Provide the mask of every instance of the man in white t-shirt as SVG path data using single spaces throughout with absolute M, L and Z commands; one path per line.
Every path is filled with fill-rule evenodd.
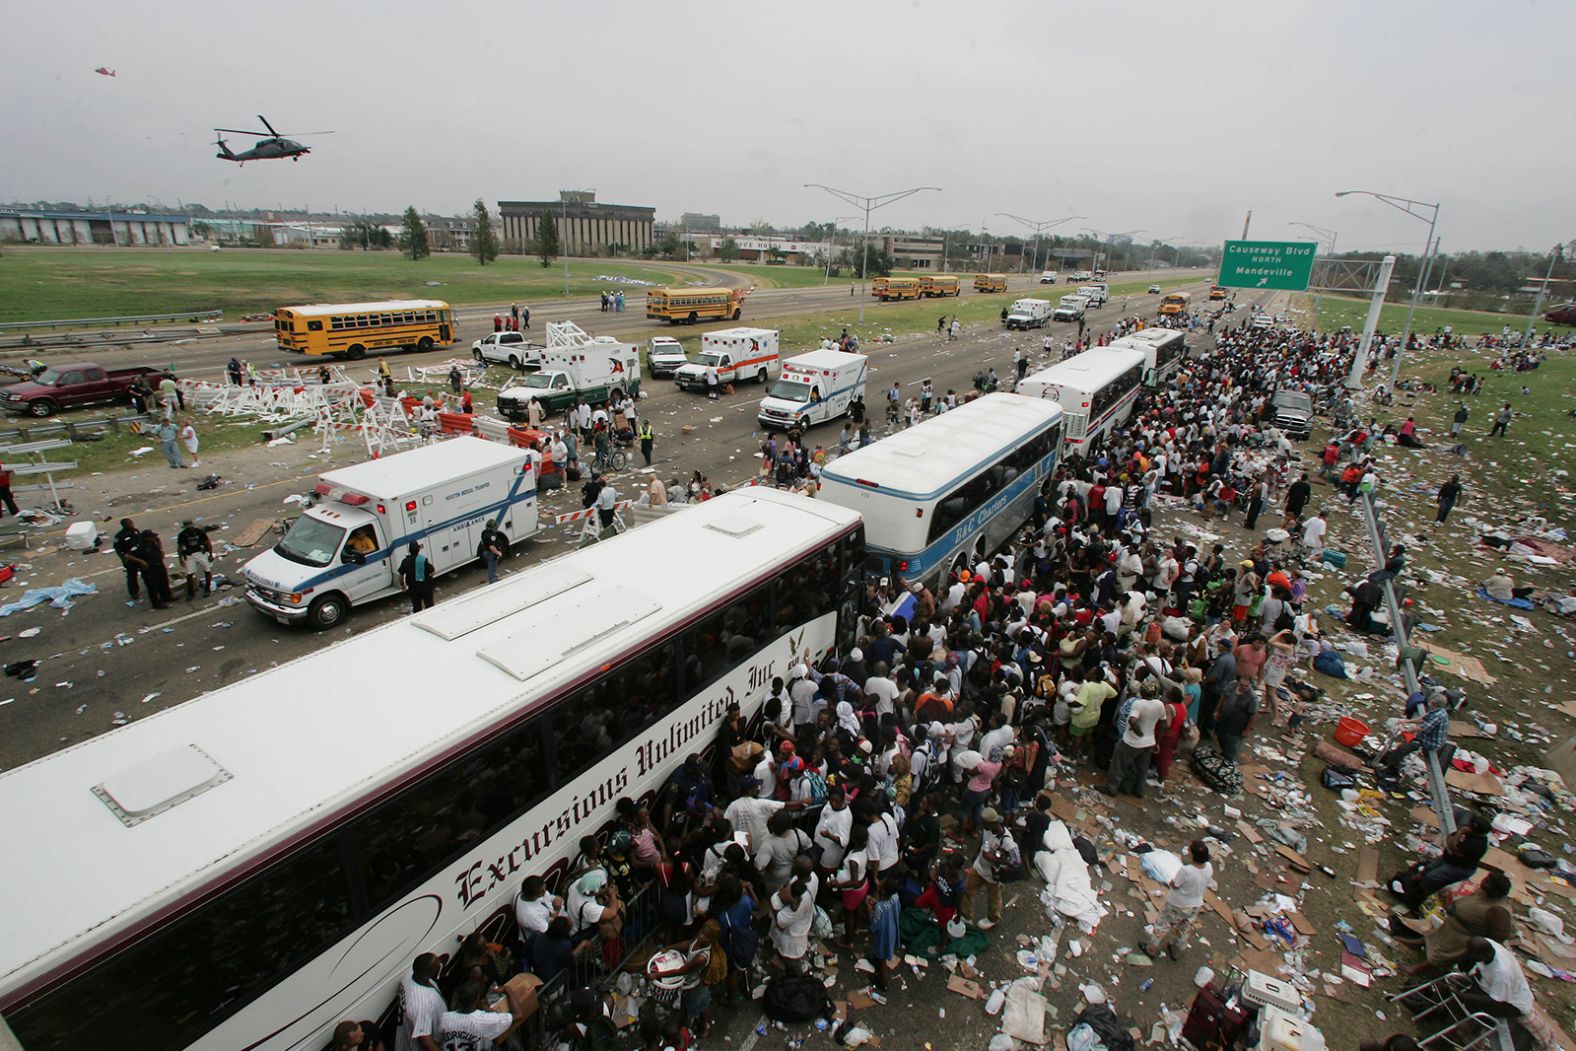
M 506 986 L 504 990 L 509 1010 L 504 1012 L 490 1010 L 484 1004 L 487 988 L 485 981 L 473 978 L 464 982 L 454 994 L 455 1008 L 442 1014 L 439 1020 L 439 1042 L 444 1051 L 490 1051 L 494 1046 L 495 1039 L 503 1035 L 525 1016 L 525 1005 L 520 1002 L 513 989 Z
M 987 916 L 975 923 L 982 930 L 988 930 L 1000 921 L 1002 913 L 1002 898 L 998 867 L 1010 864 L 1021 864 L 1021 856 L 1012 835 L 996 810 L 986 806 L 981 812 L 981 837 L 979 850 L 972 867 L 965 872 L 965 886 L 959 902 L 959 914 L 967 921 L 974 921 L 973 901 L 975 893 L 982 885 L 986 891 Z
M 524 880 L 515 900 L 514 907 L 518 930 L 522 941 L 527 947 L 532 938 L 546 931 L 551 920 L 563 910 L 563 901 L 546 890 L 545 882 L 538 876 L 530 876 Z
M 824 872 L 834 872 L 842 863 L 852 832 L 853 812 L 848 806 L 844 788 L 840 785 L 834 785 L 828 790 L 826 806 L 821 809 L 813 841 L 823 849 L 819 865 Z
M 866 851 L 872 876 L 876 876 L 896 867 L 899 860 L 899 834 L 896 819 L 890 814 L 873 811 L 866 815 L 867 832 Z
M 1322 512 L 1316 512 L 1303 523 L 1302 544 L 1305 550 L 1310 556 L 1317 557 L 1324 547 L 1324 540 L 1327 530 L 1327 526 Z
M 1130 792 L 1134 796 L 1142 799 L 1149 764 L 1157 743 L 1156 728 L 1164 723 L 1167 717 L 1167 708 L 1158 698 L 1158 680 L 1147 679 L 1140 683 L 1141 695 L 1130 704 L 1123 730 L 1123 735 L 1114 748 L 1107 774 L 1107 784 L 1098 789 L 1104 794 L 1113 797 L 1124 790 L 1124 784 L 1131 780 L 1133 786 Z
M 867 678 L 864 684 L 864 691 L 867 696 L 873 699 L 875 710 L 878 716 L 893 714 L 897 700 L 901 692 L 894 681 L 889 677 L 887 665 L 883 662 L 877 662 L 873 670 L 873 674 Z
M 402 1020 L 396 1032 L 396 1051 L 441 1051 L 436 1038 L 439 1021 L 446 1009 L 445 1002 L 437 987 L 437 980 L 441 965 L 438 957 L 430 952 L 415 957 L 410 974 L 402 978 L 400 995 Z
M 730 803 L 723 813 L 736 832 L 744 832 L 748 838 L 746 849 L 751 852 L 764 843 L 767 836 L 767 822 L 772 814 L 788 806 L 783 802 L 767 798 L 759 798 L 752 794 L 759 789 L 754 778 L 746 778 L 744 786 L 745 794 Z
M 1214 877 L 1207 844 L 1201 840 L 1193 840 L 1189 847 L 1187 861 L 1172 879 L 1162 911 L 1152 928 L 1151 940 L 1143 947 L 1146 954 L 1154 958 L 1164 949 L 1173 961 L 1178 953 L 1187 949 L 1190 934 Z

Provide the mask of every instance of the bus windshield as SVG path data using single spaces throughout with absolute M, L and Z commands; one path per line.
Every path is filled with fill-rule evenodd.
M 782 400 L 803 403 L 809 401 L 811 386 L 804 382 L 785 379 L 779 379 L 768 391 L 768 396 Z
M 309 566 L 320 567 L 329 565 L 338 549 L 347 531 L 344 527 L 333 525 L 308 515 L 302 515 L 294 524 L 286 535 L 274 548 L 275 552 L 288 560 Z

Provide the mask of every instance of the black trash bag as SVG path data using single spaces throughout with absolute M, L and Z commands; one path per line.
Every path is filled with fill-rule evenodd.
M 1321 775 L 1321 782 L 1325 788 L 1338 791 L 1343 789 L 1357 787 L 1357 778 L 1349 772 L 1333 767 L 1326 767 Z
M 1108 1051 L 1133 1051 L 1134 1042 L 1126 1027 L 1108 1004 L 1087 1004 L 1074 1021 L 1074 1028 L 1079 1024 L 1088 1024 Z
M 762 1002 L 764 1012 L 771 1020 L 787 1023 L 805 1022 L 829 1016 L 833 1008 L 821 981 L 814 977 L 789 975 L 774 978 L 768 982 Z

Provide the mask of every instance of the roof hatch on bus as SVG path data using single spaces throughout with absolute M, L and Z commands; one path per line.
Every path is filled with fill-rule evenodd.
M 742 538 L 764 527 L 763 523 L 758 520 L 740 515 L 731 515 L 706 524 L 705 528 L 715 531 L 736 539 Z
M 529 582 L 523 578 L 501 588 L 486 588 L 459 599 L 447 602 L 410 619 L 414 625 L 447 641 L 451 641 L 568 591 L 594 579 L 592 574 L 570 566 L 542 566 Z
M 626 588 L 610 588 L 589 593 L 579 602 L 565 608 L 553 608 L 551 617 L 512 634 L 477 652 L 479 657 L 522 682 L 552 667 L 581 649 L 661 610 L 661 605 L 647 596 Z M 618 620 L 609 620 L 610 615 L 619 616 Z
M 232 779 L 233 775 L 194 743 L 153 756 L 114 775 L 92 788 L 93 792 L 124 825 L 132 827 Z

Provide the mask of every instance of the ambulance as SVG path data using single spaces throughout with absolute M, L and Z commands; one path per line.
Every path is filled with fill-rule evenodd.
M 712 331 L 702 335 L 701 350 L 697 357 L 674 372 L 674 379 L 680 389 L 708 392 L 724 385 L 752 380 L 763 384 L 780 373 L 779 331 L 758 328 L 738 327 Z
M 476 559 L 481 535 L 488 519 L 513 543 L 535 533 L 538 523 L 535 474 L 523 449 L 464 435 L 427 447 L 415 449 L 320 474 L 311 505 L 275 546 L 248 561 L 242 569 L 247 601 L 260 613 L 286 625 L 303 623 L 320 632 L 341 624 L 351 608 L 401 591 L 398 569 L 412 541 L 419 541 L 437 576 Z
M 758 405 L 758 420 L 766 430 L 785 430 L 796 422 L 802 429 L 846 414 L 855 400 L 864 396 L 867 372 L 867 359 L 865 355 L 832 350 L 816 350 L 790 358 L 783 362 L 781 375 Z

